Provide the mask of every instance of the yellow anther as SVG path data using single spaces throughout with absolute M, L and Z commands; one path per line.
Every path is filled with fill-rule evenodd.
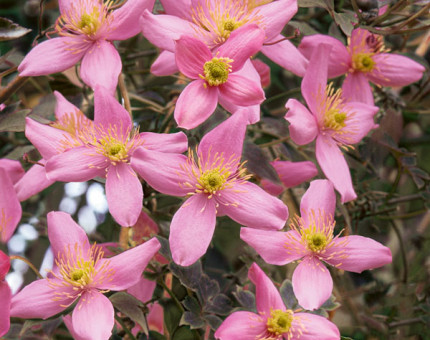
M 374 68 L 375 63 L 372 58 L 373 54 L 369 53 L 357 53 L 352 56 L 352 65 L 353 69 L 362 72 L 369 72 L 373 70 Z
M 218 86 L 227 82 L 229 73 L 231 72 L 231 67 L 230 63 L 234 60 L 227 58 L 218 58 L 214 57 L 211 61 L 206 62 L 204 65 L 204 77 L 200 76 L 211 86 Z
M 293 310 L 287 310 L 285 311 L 277 309 L 278 310 L 271 310 L 271 317 L 267 319 L 267 330 L 271 333 L 277 336 L 281 336 L 281 335 L 289 332 L 290 330 L 293 319 Z

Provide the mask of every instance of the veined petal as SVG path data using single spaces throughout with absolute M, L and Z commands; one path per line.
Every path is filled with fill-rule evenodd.
M 179 70 L 176 64 L 175 54 L 172 52 L 166 51 L 162 51 L 155 61 L 153 63 L 151 66 L 150 71 L 153 74 L 157 76 L 169 76 L 174 74 L 179 71 Z
M 82 57 L 86 51 L 91 45 L 87 42 L 84 46 L 78 39 L 65 37 L 61 37 L 57 38 L 49 39 L 34 47 L 26 56 L 19 66 L 18 69 L 20 76 L 35 76 L 46 75 L 66 70 L 76 64 Z M 76 43 L 82 44 L 82 45 L 78 52 L 70 50 L 72 45 L 74 49 Z
M 0 168 L 4 169 L 14 185 L 17 182 L 24 176 L 25 172 L 20 162 L 16 160 L 9 159 L 3 158 L 4 159 L 0 159 Z
M 220 95 L 224 101 L 229 101 L 235 105 L 244 106 L 258 105 L 265 100 L 265 95 L 261 85 L 260 81 L 251 81 L 250 79 L 238 74 L 230 74 L 226 83 L 218 86 Z
M 187 137 L 183 132 L 173 133 L 164 133 L 166 134 L 148 132 L 140 133 L 139 138 L 144 140 L 144 148 L 150 150 L 154 150 L 160 152 L 177 153 L 181 153 L 186 151 L 188 147 L 188 141 Z
M 324 261 L 340 269 L 360 273 L 364 270 L 366 270 L 380 267 L 392 262 L 392 257 L 390 249 L 375 241 L 373 239 L 356 235 L 349 235 L 351 236 L 341 237 L 333 240 L 333 245 L 327 248 L 324 254 Z
M 174 113 L 174 117 L 179 127 L 187 129 L 191 129 L 196 127 L 205 121 L 215 110 L 218 100 L 218 88 L 209 86 L 205 87 L 205 81 L 199 78 L 198 80 L 192 81 L 181 93 L 177 101 Z
M 180 37 L 180 39 L 176 40 L 175 53 L 176 63 L 178 68 L 183 74 L 189 78 L 194 79 L 200 79 L 198 75 L 203 74 L 203 67 L 206 62 L 212 60 L 212 54 L 207 46 L 201 41 L 197 39 L 192 36 L 184 35 Z
M 130 249 L 110 258 L 101 260 L 100 266 L 102 266 L 104 262 L 108 262 L 107 268 L 113 269 L 113 275 L 109 278 L 108 282 L 103 282 L 96 287 L 100 289 L 122 290 L 126 289 L 138 283 L 142 276 L 144 270 L 150 261 L 160 248 L 160 242 L 155 238 L 153 238 L 148 241 L 140 245 Z
M 295 270 L 292 277 L 293 291 L 300 305 L 304 308 L 310 310 L 318 309 L 331 295 L 333 287 L 333 282 L 330 274 L 327 268 L 317 259 L 313 257 L 305 257 Z
M 237 222 L 246 226 L 259 229 L 278 230 L 283 228 L 288 217 L 288 208 L 282 201 L 266 192 L 255 184 L 248 182 L 239 183 L 230 188 L 227 188 L 220 192 L 221 196 L 216 200 L 220 201 L 220 211 L 221 211 Z
M 313 141 L 316 137 L 318 133 L 318 128 L 317 123 L 315 118 L 309 110 L 302 104 L 298 101 L 294 99 L 289 99 L 286 104 L 288 111 L 285 116 L 285 118 L 290 124 L 289 129 L 290 135 L 292 139 L 296 144 L 300 145 L 304 145 L 309 143 Z
M 280 34 L 283 29 L 287 23 L 296 13 L 298 9 L 297 5 L 297 1 L 293 0 L 278 0 L 280 1 L 275 1 L 256 7 L 256 11 L 258 11 L 258 14 L 264 16 L 265 33 L 268 41 Z
M 86 337 L 82 337 L 77 334 L 76 333 L 73 327 L 72 316 L 69 314 L 65 316 L 63 316 L 63 321 L 65 324 L 70 333 L 75 340 L 86 340 Z
M 56 100 L 55 115 L 57 119 L 60 119 L 66 115 L 74 115 L 75 113 L 80 111 L 81 110 L 67 100 L 60 92 L 54 90 L 54 94 L 56 98 Z
M 5 220 L 5 224 L 0 226 L 0 242 L 6 243 L 10 238 L 13 234 L 18 224 L 21 219 L 22 214 L 22 210 L 21 205 L 18 199 L 12 182 L 7 173 L 5 169 L 0 168 L 0 221 L 3 222 L 3 217 Z
M 364 103 L 370 105 L 374 105 L 374 101 L 372 89 L 365 75 L 361 72 L 356 72 L 354 73 L 348 73 L 342 85 L 342 98 L 349 102 L 359 102 Z
M 275 169 L 281 181 L 286 188 L 290 188 L 309 180 L 318 174 L 318 171 L 314 163 L 310 161 L 295 162 L 285 161 L 274 161 L 270 163 Z
M 300 242 L 301 236 L 295 231 L 282 232 L 249 228 L 243 228 L 242 226 L 240 233 L 240 237 L 253 248 L 254 248 L 257 252 L 267 263 L 277 265 L 283 265 L 297 260 L 303 257 L 303 254 L 306 249 Z M 290 249 L 295 249 L 299 250 L 303 248 L 303 252 L 299 251 L 293 253 Z
M 216 220 L 216 208 L 214 199 L 208 199 L 206 194 L 196 194 L 188 198 L 185 202 L 174 215 L 170 227 L 170 233 L 169 240 L 173 261 L 182 266 L 188 266 L 196 262 L 199 258 L 205 254 L 212 238 L 214 232 Z
M 142 209 L 143 192 L 141 183 L 130 165 L 121 162 L 115 165 L 111 165 L 108 170 L 106 180 L 106 196 L 110 212 L 116 221 L 123 227 L 129 227 L 135 224 L 139 216 Z
M 127 287 L 127 292 L 135 297 L 141 301 L 145 303 L 151 300 L 155 289 L 157 285 L 157 283 L 158 282 L 149 280 L 141 276 L 136 284 L 133 285 L 128 288 Z
M 14 186 L 17 196 L 20 201 L 24 201 L 48 187 L 56 181 L 47 179 L 45 167 L 37 164 L 34 164 L 26 173 Z M 38 162 L 44 164 L 45 162 L 43 159 Z
M 341 195 L 341 201 L 344 203 L 353 200 L 357 197 L 353 187 L 350 173 L 348 165 L 341 151 L 332 138 L 319 135 L 316 141 L 316 157 L 321 168 L 326 176 L 333 184 L 336 189 Z
M 174 15 L 178 17 L 183 18 L 190 21 L 192 20 L 190 12 L 190 7 L 191 9 L 192 4 L 191 0 L 160 0 L 161 3 L 164 9 L 167 14 Z
M 294 319 L 291 326 L 293 335 L 291 339 L 310 340 L 340 340 L 340 335 L 339 330 L 335 324 L 325 318 L 321 316 L 308 313 L 294 313 Z
M 102 294 L 95 290 L 91 290 L 86 292 L 81 296 L 77 305 L 73 310 L 72 317 L 73 329 L 78 336 L 89 340 L 105 340 L 110 337 L 114 323 L 114 309 L 112 304 L 109 299 Z
M 83 81 L 94 90 L 97 85 L 104 86 L 112 95 L 114 92 L 118 82 L 118 77 L 121 71 L 122 67 L 121 59 L 118 52 L 111 42 L 105 40 L 101 40 L 96 42 L 91 49 L 87 51 L 83 57 L 80 69 L 80 75 Z
M 215 333 L 215 338 L 222 340 L 235 340 L 240 339 L 244 340 L 253 339 L 259 339 L 259 337 L 265 334 L 267 328 L 266 323 L 266 319 L 257 314 L 251 312 L 243 311 L 237 311 L 228 316 L 218 328 Z
M 149 185 L 158 191 L 173 196 L 184 196 L 191 190 L 180 186 L 181 176 L 187 176 L 184 172 L 183 168 L 187 161 L 187 157 L 181 154 L 173 154 L 160 152 L 153 150 L 147 150 L 143 147 L 139 147 L 133 154 L 131 161 L 131 166 Z
M 320 213 L 324 213 L 326 217 L 331 217 L 330 220 L 333 221 L 336 205 L 336 197 L 333 186 L 332 182 L 325 180 L 315 180 L 310 183 L 310 186 L 303 196 L 301 201 L 300 208 L 301 217 L 308 222 L 310 214 L 315 213 L 317 219 Z M 305 227 L 309 224 L 305 222 Z
M 285 306 L 279 292 L 271 280 L 257 264 L 253 263 L 250 268 L 248 274 L 249 279 L 253 282 L 256 288 L 256 299 L 257 311 L 267 316 L 270 316 L 272 310 L 280 309 L 281 310 L 286 310 Z
M 9 330 L 10 326 L 10 315 L 11 296 L 12 298 L 11 290 L 7 282 L 5 281 L 0 281 L 0 300 L 2 304 L 2 306 L 0 309 L 0 336 L 2 336 L 6 334 Z

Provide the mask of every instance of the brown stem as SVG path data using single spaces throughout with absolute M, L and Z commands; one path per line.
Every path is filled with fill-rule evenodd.
M 22 86 L 29 78 L 27 77 L 23 77 L 17 76 L 14 80 L 9 83 L 6 88 L 3 89 L 0 93 L 0 103 L 4 102 Z
M 27 259 L 23 257 L 16 255 L 11 255 L 10 258 L 11 260 L 16 259 L 20 260 L 26 263 L 38 277 L 38 278 L 43 279 L 42 275 L 40 273 L 32 263 Z
M 130 99 L 126 88 L 125 83 L 124 75 L 121 73 L 119 76 L 118 83 L 120 92 L 122 97 L 123 97 L 125 109 L 128 111 L 132 119 L 133 119 L 132 114 Z

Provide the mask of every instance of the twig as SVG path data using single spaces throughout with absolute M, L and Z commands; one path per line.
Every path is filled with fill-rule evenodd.
M 10 258 L 11 260 L 15 259 L 20 260 L 26 263 L 32 270 L 37 276 L 39 279 L 43 279 L 43 277 L 34 265 L 27 259 L 23 257 L 16 255 L 11 255 Z
M 125 108 L 129 113 L 132 119 L 133 119 L 131 105 L 130 100 L 125 84 L 124 75 L 121 73 L 119 76 L 118 83 L 120 92 L 122 97 L 124 101 L 124 106 Z
M 29 78 L 30 77 L 23 77 L 17 76 L 14 80 L 9 83 L 6 88 L 3 89 L 0 93 L 0 104 L 4 102 L 22 86 Z

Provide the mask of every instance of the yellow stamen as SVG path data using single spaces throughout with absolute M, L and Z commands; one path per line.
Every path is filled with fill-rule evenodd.
M 276 336 L 280 336 L 286 333 L 290 332 L 292 322 L 294 318 L 293 316 L 294 314 L 292 310 L 287 310 L 285 311 L 277 309 L 278 310 L 271 310 L 271 317 L 267 319 L 267 330 L 272 334 Z
M 232 71 L 230 63 L 234 61 L 228 58 L 218 58 L 214 57 L 211 61 L 206 62 L 204 65 L 204 76 L 200 75 L 200 77 L 206 81 L 209 86 L 218 86 L 227 82 L 229 73 Z
M 354 70 L 362 72 L 369 72 L 373 70 L 375 66 L 375 63 L 372 58 L 373 54 L 374 53 L 357 53 L 352 56 L 352 66 Z

